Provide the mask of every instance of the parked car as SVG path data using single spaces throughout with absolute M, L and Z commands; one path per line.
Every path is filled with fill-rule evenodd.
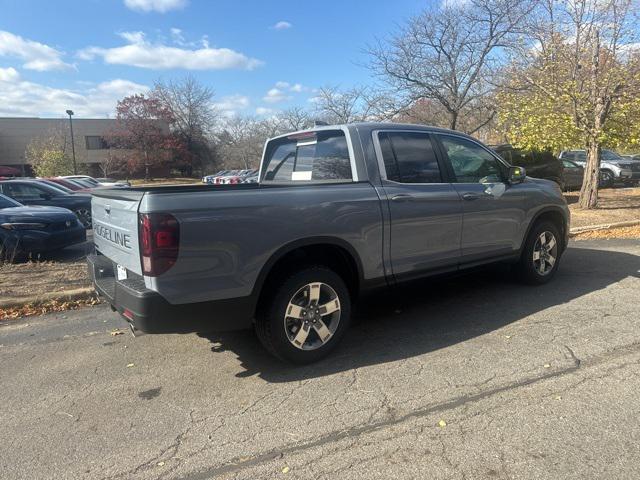
M 86 238 L 86 230 L 72 211 L 61 207 L 25 206 L 6 196 L 0 194 L 0 260 L 11 260 L 20 255 L 31 253 L 38 253 L 61 249 L 71 245 L 84 242 Z
M 253 174 L 257 174 L 257 170 L 253 169 L 247 169 L 238 171 L 236 175 L 225 176 L 223 182 L 225 184 L 236 184 L 243 183 L 244 178 Z
M 21 171 L 19 169 L 12 167 L 4 166 L 0 166 L 0 177 L 7 178 L 9 178 L 18 177 L 22 175 Z
M 54 206 L 66 208 L 74 212 L 77 216 L 82 224 L 87 228 L 91 228 L 92 224 L 91 217 L 91 196 L 82 194 L 71 194 L 34 179 L 29 180 L 12 180 L 0 181 L 0 193 L 1 193 L 25 205 L 33 205 Z
M 562 163 L 551 151 L 537 150 L 524 150 L 515 148 L 509 144 L 493 146 L 493 149 L 506 160 L 509 164 L 514 165 L 522 166 L 526 168 L 527 175 L 532 177 L 550 180 L 555 182 L 563 188 L 563 168 Z
M 620 156 L 626 160 L 628 160 L 640 162 L 640 154 L 626 154 Z
M 46 179 L 49 181 L 65 187 L 73 191 L 78 192 L 88 192 L 93 189 L 83 185 L 79 183 L 73 181 L 69 179 L 65 179 L 58 177 L 50 177 Z
M 242 179 L 241 183 L 258 183 L 259 179 L 259 171 L 255 169 L 255 172 L 246 176 Z
M 213 183 L 217 185 L 226 184 L 228 183 L 227 179 L 230 177 L 235 176 L 241 171 L 239 170 L 228 170 L 225 174 L 217 176 L 213 179 Z
M 70 176 L 63 176 L 59 178 L 71 180 L 80 184 L 85 185 L 90 188 L 103 188 L 107 187 L 112 188 L 124 188 L 130 185 L 128 182 L 118 182 L 116 181 L 103 183 L 94 178 L 87 175 L 74 175 Z
M 204 176 L 202 179 L 202 182 L 205 183 L 213 184 L 215 179 L 216 178 L 225 174 L 230 171 L 228 170 L 221 170 L 215 174 L 211 175 Z
M 219 331 L 254 327 L 267 350 L 291 362 L 305 363 L 318 360 L 338 344 L 350 322 L 351 304 L 365 291 L 445 272 L 456 272 L 497 261 L 513 263 L 515 271 L 528 283 L 543 284 L 553 279 L 568 241 L 569 211 L 559 186 L 554 182 L 526 177 L 525 168 L 508 165 L 498 154 L 471 137 L 454 131 L 416 125 L 360 123 L 348 125 L 326 126 L 276 137 L 267 141 L 258 184 L 223 185 L 215 190 L 206 185 L 142 186 L 120 191 L 97 191 L 92 195 L 95 252 L 86 259 L 95 288 L 135 329 L 151 333 Z
M 576 190 L 581 188 L 582 186 L 584 175 L 584 167 L 574 162 L 567 160 L 563 160 L 563 180 L 564 190 Z M 610 177 L 604 172 L 600 171 L 599 187 L 603 188 L 609 185 L 610 181 Z
M 626 160 L 616 153 L 610 150 L 601 149 L 600 159 L 601 181 L 604 186 L 611 187 L 618 183 L 626 185 L 632 185 L 636 183 L 640 180 L 640 162 Z M 559 158 L 562 160 L 568 160 L 582 166 L 586 166 L 586 150 L 568 150 L 560 153 Z
M 111 178 L 96 178 L 94 179 L 102 185 L 110 187 L 128 187 L 131 185 L 129 181 L 125 180 L 118 180 Z

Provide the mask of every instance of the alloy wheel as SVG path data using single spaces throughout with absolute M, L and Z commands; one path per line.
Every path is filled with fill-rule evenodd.
M 81 208 L 83 209 L 77 209 L 75 212 L 82 225 L 86 228 L 91 228 L 92 224 L 91 216 L 91 212 L 87 209 Z
M 341 315 L 341 308 L 339 296 L 330 285 L 319 282 L 314 282 L 301 287 L 291 298 L 285 311 L 284 320 L 285 332 L 290 343 L 300 350 L 315 350 L 326 344 L 337 330 Z
M 558 246 L 555 236 L 550 231 L 543 231 L 538 237 L 534 245 L 532 258 L 534 267 L 537 273 L 544 276 L 548 274 L 552 271 L 557 259 L 558 251 Z

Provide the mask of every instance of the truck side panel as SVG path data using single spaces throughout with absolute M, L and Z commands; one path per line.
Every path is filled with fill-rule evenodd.
M 263 265 L 284 245 L 310 237 L 331 237 L 348 243 L 359 256 L 364 281 L 383 278 L 385 274 L 382 260 L 383 234 L 381 203 L 373 186 L 367 182 L 354 183 L 287 186 L 265 189 L 240 190 L 231 194 L 212 194 L 206 191 L 182 192 L 178 195 L 161 193 L 145 196 L 140 206 L 140 213 L 170 211 L 180 222 L 180 247 L 178 261 L 169 271 L 158 277 L 145 277 L 146 287 L 158 292 L 173 305 L 250 296 Z

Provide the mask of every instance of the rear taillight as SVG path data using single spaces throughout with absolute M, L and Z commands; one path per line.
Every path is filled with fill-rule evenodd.
M 175 217 L 170 214 L 164 213 L 158 213 L 142 214 L 139 214 L 139 239 L 142 269 L 143 274 L 149 276 L 157 276 L 162 274 L 169 270 L 175 263 L 178 256 L 179 242 L 179 224 Z

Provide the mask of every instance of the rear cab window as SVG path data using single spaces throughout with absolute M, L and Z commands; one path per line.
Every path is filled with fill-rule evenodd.
M 345 131 L 337 130 L 320 130 L 293 134 L 270 141 L 267 145 L 263 165 L 263 176 L 262 183 L 269 184 L 295 184 L 352 182 L 354 177 L 350 152 Z

